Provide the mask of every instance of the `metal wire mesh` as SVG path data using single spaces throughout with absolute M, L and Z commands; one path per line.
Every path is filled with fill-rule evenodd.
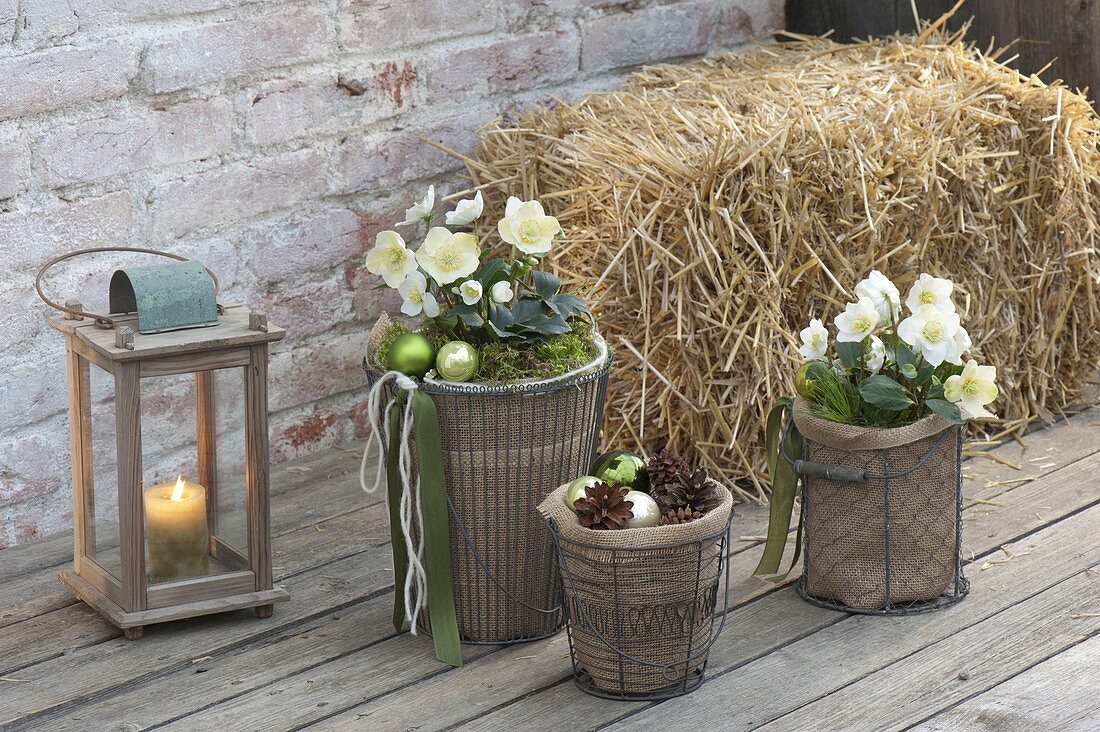
M 841 450 L 805 438 L 802 461 L 793 463 L 802 477 L 801 526 L 805 565 L 796 589 L 804 599 L 827 608 L 863 614 L 905 615 L 943 607 L 960 601 L 970 589 L 963 574 L 961 556 L 961 460 L 962 430 L 956 425 L 935 434 L 900 446 L 871 450 Z M 862 480 L 835 480 L 823 474 L 840 466 L 862 476 Z
M 613 358 L 609 355 L 590 369 L 565 380 L 497 386 L 424 381 L 419 388 L 433 399 L 439 415 L 444 473 L 451 518 L 451 552 L 456 615 L 463 644 L 497 644 L 537 640 L 561 630 L 560 580 L 549 534 L 535 507 L 551 490 L 585 472 L 596 454 L 608 376 Z M 372 387 L 381 374 L 366 367 Z M 421 629 L 430 634 L 430 618 L 424 616 Z
M 728 517 L 720 530 L 682 542 L 658 545 L 611 548 L 568 539 L 549 521 L 562 573 L 570 650 L 575 682 L 586 693 L 604 698 L 626 700 L 652 700 L 669 698 L 690 692 L 702 684 L 709 652 L 724 624 L 728 605 L 728 563 L 725 557 L 730 521 Z M 716 613 L 722 569 L 725 573 L 723 607 Z

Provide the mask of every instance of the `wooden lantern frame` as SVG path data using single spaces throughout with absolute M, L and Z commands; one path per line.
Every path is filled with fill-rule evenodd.
M 73 487 L 74 568 L 59 575 L 63 583 L 132 639 L 139 638 L 145 625 L 251 607 L 259 617 L 271 617 L 274 603 L 290 597 L 285 589 L 273 586 L 270 537 L 267 372 L 269 344 L 283 338 L 284 330 L 268 325 L 264 315 L 236 305 L 220 305 L 217 326 L 152 334 L 136 334 L 136 314 L 111 316 L 113 328 L 104 328 L 99 319 L 81 317 L 81 303 L 65 302 L 67 315 L 52 317 L 48 323 L 66 336 Z M 223 573 L 150 585 L 146 573 L 146 542 L 141 434 L 140 379 L 191 373 L 195 374 L 196 423 L 199 481 L 207 489 L 207 520 L 211 556 L 228 570 Z M 90 369 L 92 364 L 115 377 L 115 427 L 117 450 L 120 575 L 117 579 L 87 554 L 88 519 L 94 509 L 85 502 L 92 492 Z M 214 370 L 244 368 L 245 416 L 245 487 L 248 534 L 247 556 L 220 540 L 216 531 L 217 495 Z

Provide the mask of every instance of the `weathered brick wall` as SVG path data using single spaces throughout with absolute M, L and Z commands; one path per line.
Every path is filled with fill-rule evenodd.
M 429 182 L 454 190 L 456 162 L 420 144 L 422 135 L 457 149 L 469 149 L 474 129 L 507 110 L 610 86 L 633 64 L 702 54 L 739 44 L 782 24 L 782 0 L 330 0 L 297 2 L 233 0 L 0 0 L 0 346 L 0 549 L 70 525 L 66 399 L 62 339 L 45 325 L 46 308 L 32 295 L 33 272 L 45 258 L 74 248 L 112 244 L 160 247 L 197 258 L 219 273 L 227 298 L 263 307 L 289 334 L 271 356 L 272 456 L 279 461 L 362 436 L 363 377 L 357 365 L 369 324 L 392 300 L 366 286 L 361 257 L 379 229 L 391 225 Z M 87 307 L 104 304 L 111 261 L 76 264 L 55 279 L 54 292 L 79 294 Z

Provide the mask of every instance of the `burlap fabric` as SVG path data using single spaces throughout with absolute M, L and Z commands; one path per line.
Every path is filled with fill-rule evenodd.
M 687 687 L 702 674 L 716 621 L 715 610 L 728 526 L 732 508 L 732 496 L 725 490 L 722 503 L 699 520 L 678 526 L 601 531 L 584 528 L 563 501 L 567 486 L 562 486 L 539 505 L 539 510 L 555 532 L 575 667 L 588 674 L 597 688 L 614 695 L 635 695 Z
M 450 531 L 453 580 L 457 622 L 463 643 L 503 643 L 540 638 L 557 632 L 562 624 L 559 575 L 550 537 L 535 508 L 548 493 L 563 482 L 586 472 L 596 452 L 610 360 L 608 355 L 567 380 L 552 383 L 534 382 L 500 387 L 484 385 L 423 382 L 420 390 L 430 395 L 438 411 L 446 491 L 452 507 Z M 425 612 L 422 628 L 430 632 L 430 620 Z M 367 368 L 372 384 L 380 374 Z
M 934 415 L 902 428 L 880 429 L 838 424 L 809 415 L 805 401 L 795 400 L 794 421 L 805 442 L 805 460 L 865 469 L 869 476 L 864 482 L 846 482 L 814 477 L 803 477 L 803 533 L 804 555 L 803 588 L 810 595 L 861 610 L 893 608 L 900 604 L 933 600 L 947 592 L 958 578 L 959 556 L 958 533 L 961 429 Z

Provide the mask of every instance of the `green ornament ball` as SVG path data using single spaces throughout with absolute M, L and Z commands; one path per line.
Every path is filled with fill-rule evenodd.
M 601 482 L 597 477 L 586 475 L 576 479 L 571 483 L 564 496 L 564 501 L 569 508 L 575 512 L 575 500 L 586 496 L 586 488 Z
M 435 361 L 435 349 L 431 342 L 423 335 L 416 333 L 406 333 L 397 337 L 390 348 L 387 367 L 391 370 L 396 370 L 409 376 L 422 377 L 431 369 Z
M 649 485 L 649 480 L 645 461 L 639 456 L 626 451 L 612 451 L 597 457 L 588 473 L 612 485 L 633 490 L 648 491 Z
M 660 509 L 657 503 L 649 494 L 634 490 L 627 492 L 624 500 L 632 502 L 632 517 L 626 521 L 625 528 L 645 528 L 659 525 L 661 517 Z
M 816 389 L 815 381 L 827 372 L 830 366 L 821 361 L 814 360 L 805 363 L 800 367 L 796 373 L 794 380 L 796 393 L 805 398 L 810 398 L 814 396 Z
M 437 373 L 445 380 L 455 382 L 468 382 L 476 376 L 479 364 L 478 352 L 475 347 L 465 341 L 452 341 L 443 345 L 439 350 L 435 360 Z

